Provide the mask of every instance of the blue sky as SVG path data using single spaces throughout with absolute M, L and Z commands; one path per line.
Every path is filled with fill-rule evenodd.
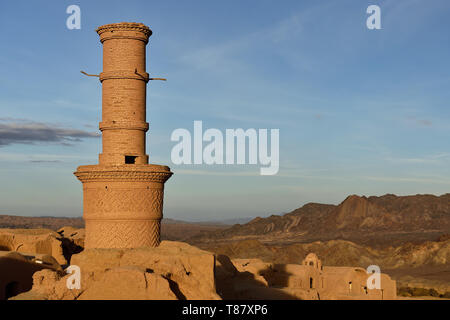
M 298 1 L 111 1 L 2 1 L 0 5 L 0 26 L 2 33 L 0 62 L 0 214 L 74 216 L 82 215 L 82 187 L 73 174 L 78 165 L 96 164 L 102 140 L 95 136 L 101 116 L 101 85 L 97 79 L 80 75 L 80 70 L 95 74 L 101 73 L 102 51 L 95 29 L 102 24 L 125 21 L 143 22 L 154 31 L 148 46 L 148 73 L 168 78 L 168 82 L 154 81 L 148 85 L 147 109 L 149 126 L 147 149 L 151 163 L 168 164 L 175 173 L 166 185 L 165 217 L 190 220 L 213 220 L 286 213 L 308 202 L 338 203 L 350 194 L 368 195 L 426 193 L 439 195 L 450 191 L 450 58 L 450 3 L 444 0 Z M 280 170 L 276 176 L 259 176 L 259 166 L 250 165 L 240 166 L 173 165 L 169 154 L 175 142 L 170 141 L 171 132 L 178 128 L 193 129 L 193 120 L 202 120 L 204 128 L 255 128 L 280 129 Z M 53 135 L 47 141 L 5 140 L 5 130 L 25 130 L 48 128 Z M 81 30 L 66 29 L 66 9 L 71 3 L 81 7 Z M 381 7 L 381 30 L 368 30 L 366 8 L 373 3 Z

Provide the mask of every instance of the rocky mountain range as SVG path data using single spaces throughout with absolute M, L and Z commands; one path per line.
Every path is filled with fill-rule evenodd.
M 282 215 L 275 215 L 265 218 L 256 218 L 245 224 L 238 224 L 226 229 L 213 232 L 204 232 L 189 239 L 190 243 L 213 242 L 220 242 L 234 240 L 256 239 L 265 243 L 276 244 L 303 243 L 321 240 L 322 241 L 341 239 L 374 246 L 378 245 L 399 244 L 408 242 L 417 243 L 436 239 L 440 236 L 450 233 L 450 193 L 441 196 L 427 195 L 399 196 L 388 194 L 378 197 L 374 196 L 370 197 L 351 195 L 338 205 L 309 203 L 289 213 Z

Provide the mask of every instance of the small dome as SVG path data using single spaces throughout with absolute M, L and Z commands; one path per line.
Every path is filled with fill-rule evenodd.
M 302 265 L 312 266 L 317 268 L 320 269 L 321 269 L 322 265 L 321 261 L 315 253 L 309 253 L 302 262 Z

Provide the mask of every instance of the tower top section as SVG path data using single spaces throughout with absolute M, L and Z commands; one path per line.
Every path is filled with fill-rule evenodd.
M 152 31 L 149 27 L 141 23 L 129 22 L 123 22 L 119 23 L 108 24 L 98 27 L 96 31 L 99 35 L 102 43 L 107 40 L 112 39 L 134 39 L 143 41 L 146 43 L 148 42 L 148 38 L 152 35 Z
M 139 165 L 148 164 L 148 156 L 145 151 L 146 141 L 145 135 L 150 125 L 146 122 L 146 85 L 149 80 L 149 75 L 146 71 L 146 46 L 152 31 L 145 25 L 141 23 L 122 22 L 100 26 L 97 30 L 100 40 L 103 45 L 103 70 L 98 77 L 102 84 L 102 122 L 98 125 L 102 133 L 102 141 L 103 151 L 99 156 L 100 165 L 115 165 L 134 164 Z

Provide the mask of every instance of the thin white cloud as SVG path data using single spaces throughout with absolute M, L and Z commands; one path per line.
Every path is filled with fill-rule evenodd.
M 414 157 L 410 158 L 396 157 L 389 157 L 385 158 L 385 160 L 393 163 L 400 164 L 431 164 L 429 165 L 436 164 L 443 164 L 446 162 L 450 161 L 450 154 L 448 153 L 439 153 L 437 154 L 424 156 L 422 157 Z
M 90 156 L 85 156 L 74 154 L 52 154 L 38 153 L 30 154 L 24 153 L 20 153 L 0 152 L 0 162 L 12 162 L 16 163 L 23 162 L 40 162 L 38 161 L 48 162 L 63 161 L 63 162 L 83 160 L 87 162 L 95 161 L 97 160 L 96 155 Z
M 361 178 L 373 181 L 388 182 L 407 182 L 420 183 L 439 184 L 443 184 L 450 185 L 450 179 L 440 179 L 432 177 L 427 178 L 427 177 L 423 178 L 415 177 L 397 177 L 375 176 L 365 176 Z
M 314 5 L 302 11 L 296 12 L 272 25 L 235 37 L 230 40 L 193 49 L 180 56 L 178 60 L 179 62 L 188 66 L 200 69 L 207 69 L 214 73 L 229 73 L 233 71 L 239 70 L 240 74 L 235 75 L 240 78 L 244 72 L 249 72 L 247 63 L 238 57 L 243 53 L 267 42 L 271 42 L 275 50 L 281 58 L 301 69 L 313 69 L 313 64 L 310 58 L 309 59 L 300 52 L 285 48 L 277 47 L 282 43 L 290 44 L 294 39 L 298 42 L 299 38 L 305 33 L 307 24 L 313 24 L 319 16 L 320 18 L 326 8 L 331 8 L 337 4 L 325 3 L 327 4 Z
M 439 162 L 437 159 L 423 158 L 386 158 L 385 160 L 393 163 L 402 164 L 435 164 Z
M 219 171 L 215 170 L 215 171 L 211 170 L 211 171 L 207 170 L 183 169 L 176 169 L 176 167 L 172 167 L 172 171 L 174 171 L 178 176 L 178 174 L 183 175 L 188 175 L 209 176 L 259 176 L 259 170 L 249 171 L 234 171 L 233 170 L 227 171 Z
M 407 123 L 417 126 L 422 127 L 432 127 L 433 123 L 431 120 L 427 119 L 421 119 L 414 116 L 407 116 L 406 119 Z

